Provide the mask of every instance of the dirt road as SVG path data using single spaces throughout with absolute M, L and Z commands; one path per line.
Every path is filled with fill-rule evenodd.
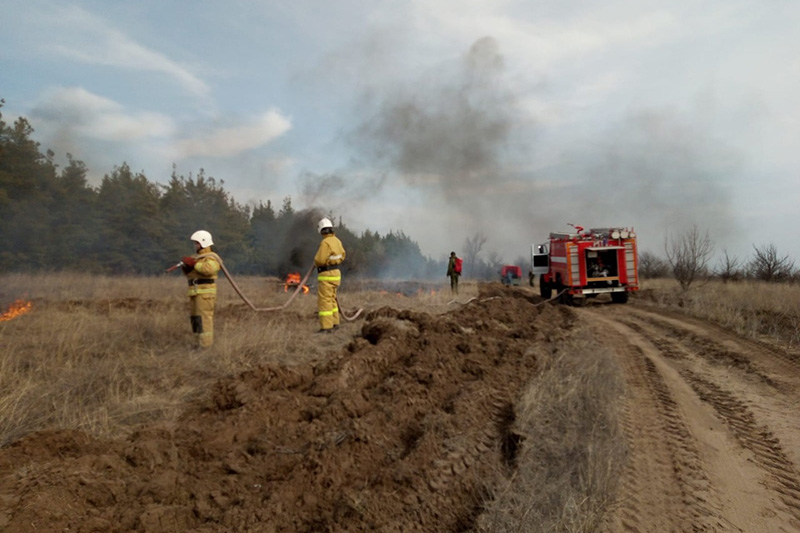
M 636 306 L 590 305 L 576 311 L 581 320 L 590 324 L 604 344 L 618 355 L 627 383 L 623 422 L 631 450 L 627 469 L 622 475 L 619 497 L 607 520 L 608 531 L 705 531 L 800 532 L 800 367 L 797 356 L 739 337 L 707 323 Z

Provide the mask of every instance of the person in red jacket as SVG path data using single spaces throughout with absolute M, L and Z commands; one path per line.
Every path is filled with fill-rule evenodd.
M 216 282 L 220 268 L 221 258 L 210 248 L 214 244 L 210 232 L 203 230 L 198 230 L 189 238 L 194 242 L 196 254 L 182 258 L 181 267 L 188 280 L 188 295 L 190 303 L 190 315 L 191 327 L 194 334 L 196 347 L 207 348 L 213 345 L 213 322 L 217 290 Z
M 459 278 L 461 274 L 461 260 L 457 257 L 454 251 L 450 255 L 447 270 L 447 276 L 450 277 L 451 289 L 451 293 L 458 294 L 458 284 Z

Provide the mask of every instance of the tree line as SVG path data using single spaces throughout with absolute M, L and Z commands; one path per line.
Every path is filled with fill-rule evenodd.
M 724 249 L 714 264 L 714 244 L 708 233 L 695 226 L 680 234 L 666 236 L 663 243 L 664 257 L 648 251 L 639 253 L 639 273 L 642 278 L 657 278 L 674 277 L 685 291 L 695 282 L 716 278 L 726 282 L 736 282 L 749 279 L 767 282 L 800 282 L 800 272 L 790 256 L 779 252 L 776 245 L 772 243 L 753 245 L 753 254 L 748 258 L 736 257 Z
M 278 209 L 269 201 L 253 206 L 239 204 L 224 188 L 224 183 L 199 170 L 196 175 L 180 176 L 174 168 L 166 184 L 151 181 L 141 172 L 133 172 L 126 162 L 118 166 L 95 187 L 88 184 L 86 164 L 67 153 L 65 167 L 58 167 L 52 150 L 41 151 L 40 144 L 32 139 L 33 126 L 23 117 L 8 125 L 0 112 L 0 230 L 4 238 L 0 253 L 0 269 L 5 272 L 80 271 L 102 274 L 156 275 L 193 251 L 189 236 L 199 228 L 212 232 L 216 248 L 231 272 L 252 275 L 279 276 L 309 268 L 319 240 L 315 225 L 321 216 L 330 216 L 347 251 L 346 274 L 367 278 L 409 279 L 440 279 L 445 275 L 446 261 L 424 257 L 418 244 L 400 230 L 382 235 L 368 230 L 356 235 L 335 213 L 295 209 L 290 196 L 283 199 Z M 780 253 L 774 244 L 753 245 L 753 256 L 741 260 L 724 251 L 716 264 L 711 263 L 715 246 L 707 234 L 695 227 L 683 234 L 664 237 L 663 256 L 644 250 L 639 256 L 639 271 L 642 278 L 674 277 L 685 290 L 694 282 L 715 277 L 726 282 L 754 279 L 772 282 L 800 281 L 800 273 L 791 257 Z M 483 253 L 487 239 L 481 232 L 465 239 L 462 251 L 468 278 L 496 280 L 503 261 L 495 252 Z M 515 264 L 526 265 L 531 258 L 518 257 Z
M 443 275 L 447 263 L 424 257 L 417 243 L 401 231 L 392 231 L 383 235 L 368 230 L 358 235 L 349 229 L 335 213 L 295 209 L 290 197 L 285 197 L 277 210 L 270 200 L 252 207 L 240 204 L 224 188 L 224 182 L 206 175 L 202 168 L 196 175 L 180 176 L 174 168 L 167 184 L 157 183 L 123 163 L 104 176 L 99 186 L 93 187 L 87 181 L 88 169 L 83 162 L 67 154 L 67 164 L 61 168 L 54 161 L 55 155 L 50 149 L 43 153 L 39 144 L 32 139 L 33 127 L 24 117 L 8 125 L 0 112 L 0 225 L 4 243 L 0 251 L 0 270 L 16 272 L 80 270 L 93 273 L 155 275 L 195 250 L 188 238 L 195 230 L 204 229 L 212 233 L 216 249 L 232 273 L 284 276 L 288 273 L 310 268 L 319 240 L 315 224 L 324 215 L 335 221 L 336 232 L 347 249 L 346 272 L 357 276 L 399 278 L 437 278 Z

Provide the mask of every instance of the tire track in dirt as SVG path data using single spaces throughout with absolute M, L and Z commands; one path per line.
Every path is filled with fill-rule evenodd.
M 753 453 L 755 461 L 770 473 L 766 484 L 780 494 L 788 513 L 800 521 L 800 477 L 796 469 L 781 447 L 780 442 L 768 428 L 757 423 L 753 414 L 746 405 L 720 386 L 697 375 L 689 369 L 683 368 L 680 373 L 701 399 L 711 405 L 730 428 L 742 447 Z M 620 321 L 642 334 L 661 349 L 664 354 L 675 360 L 687 360 L 686 356 L 681 353 L 682 348 L 699 355 L 715 364 L 728 364 L 742 371 L 756 376 L 768 385 L 776 386 L 776 382 L 743 355 L 724 348 L 712 340 L 680 329 L 669 323 L 646 317 L 645 322 L 661 328 L 669 334 L 681 338 L 680 343 L 652 335 L 631 320 Z
M 681 316 L 673 312 L 665 312 L 660 314 L 653 310 L 635 309 L 635 316 L 640 320 L 650 322 L 655 326 L 664 329 L 669 329 L 679 336 L 685 335 L 690 338 L 699 339 L 713 339 L 711 346 L 717 345 L 716 351 L 723 354 L 722 361 L 727 356 L 732 356 L 735 363 L 751 364 L 755 368 L 765 370 L 768 366 L 776 375 L 795 374 L 800 373 L 800 354 L 795 351 L 779 348 L 772 344 L 756 339 L 743 337 L 717 324 L 702 321 L 691 317 Z M 741 356 L 737 352 L 746 354 L 747 360 L 743 361 Z
M 620 498 L 606 525 L 607 530 L 640 533 L 655 531 L 686 531 L 690 530 L 713 531 L 721 526 L 711 503 L 714 497 L 697 450 L 676 403 L 665 382 L 655 365 L 638 347 L 618 339 L 615 344 L 629 389 L 623 409 L 623 429 L 629 440 L 631 453 L 629 464 L 622 476 Z M 602 336 L 608 339 L 609 332 L 605 331 Z
M 800 406 L 800 367 L 789 357 L 781 355 L 775 348 L 741 338 L 730 332 L 721 331 L 711 324 L 707 330 L 692 321 L 686 324 L 688 329 L 682 329 L 675 319 L 660 319 L 649 314 L 635 313 L 636 318 L 621 318 L 620 322 L 640 333 L 660 349 L 663 354 L 675 361 L 682 361 L 681 372 L 689 371 L 690 367 L 695 369 L 691 376 L 711 368 L 718 377 L 724 377 L 728 388 L 741 381 L 737 388 L 740 394 L 745 393 L 751 400 L 752 407 L 763 412 L 785 412 Z M 735 396 L 737 391 L 730 390 L 727 394 Z M 788 437 L 797 438 L 796 431 Z M 800 460 L 800 456 L 795 456 L 794 461 Z M 798 447 L 790 444 L 789 449 Z
M 696 432 L 694 448 L 712 451 L 710 480 L 722 498 L 721 518 L 728 524 L 724 529 L 746 527 L 760 520 L 770 519 L 759 527 L 759 531 L 792 531 L 800 529 L 800 473 L 780 440 L 767 422 L 778 423 L 782 418 L 766 416 L 767 421 L 761 420 L 757 414 L 783 410 L 786 420 L 797 419 L 785 411 L 797 405 L 793 376 L 779 373 L 796 365 L 790 356 L 776 356 L 774 348 L 765 349 L 760 343 L 742 342 L 740 349 L 735 335 L 712 328 L 706 329 L 693 320 L 685 326 L 676 318 L 663 319 L 651 312 L 643 313 L 628 308 L 604 313 L 603 323 L 614 325 L 618 331 L 626 330 L 634 344 L 648 343 L 653 349 L 644 354 L 648 372 L 652 375 L 659 365 L 675 374 L 678 379 L 668 385 L 673 389 L 688 388 L 694 397 L 684 401 L 683 411 L 690 417 L 689 425 Z M 699 422 L 704 415 L 703 410 L 710 411 L 726 431 L 724 439 L 707 431 Z M 732 476 L 747 479 L 745 490 L 725 484 L 725 479 Z M 729 467 L 724 463 L 740 461 L 736 449 L 745 451 L 747 463 Z M 727 458 L 714 457 L 724 450 L 726 444 L 735 443 Z M 754 498 L 755 491 L 751 487 L 764 487 L 765 491 Z M 792 443 L 796 442 L 796 427 L 788 435 Z M 795 398 L 784 399 L 782 392 L 789 392 Z M 742 501 L 750 498 L 749 504 L 742 510 Z M 788 430 L 779 423 L 778 428 L 786 435 Z
M 765 383 L 774 387 L 778 385 L 775 379 L 771 376 L 758 364 L 741 352 L 732 350 L 708 338 L 686 329 L 679 327 L 668 321 L 658 319 L 654 317 L 637 315 L 637 319 L 651 325 L 655 330 L 659 330 L 670 337 L 669 342 L 675 342 L 675 338 L 688 353 L 695 354 L 705 359 L 712 364 L 723 365 L 736 368 L 746 373 L 757 377 Z M 622 322 L 643 334 L 645 330 L 632 320 L 623 318 Z M 659 337 L 655 335 L 648 337 L 651 342 L 664 344 Z M 679 357 L 674 350 L 665 348 L 666 352 Z
M 796 525 L 800 528 L 800 473 L 782 449 L 781 443 L 768 428 L 758 423 L 752 413 L 745 405 L 719 386 L 700 377 L 685 369 L 683 374 L 701 399 L 711 404 L 728 426 L 743 448 L 751 451 L 756 462 L 769 473 L 766 482 L 767 486 L 779 494 L 787 512 L 795 519 Z

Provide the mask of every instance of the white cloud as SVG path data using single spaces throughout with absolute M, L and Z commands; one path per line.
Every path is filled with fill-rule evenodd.
M 271 109 L 251 124 L 214 130 L 204 136 L 177 141 L 174 146 L 174 151 L 179 159 L 195 156 L 218 157 L 230 157 L 267 144 L 285 133 L 291 128 L 291 121 L 276 111 Z
M 210 88 L 188 68 L 164 54 L 140 43 L 114 27 L 113 22 L 102 18 L 74 5 L 65 6 L 41 2 L 34 5 L 39 8 L 26 15 L 27 32 L 21 37 L 27 45 L 77 61 L 89 64 L 115 67 L 127 69 L 162 73 L 174 79 L 190 92 L 199 96 L 207 96 Z
M 34 109 L 32 113 L 38 128 L 46 130 L 68 130 L 75 134 L 93 139 L 117 141 L 132 141 L 170 136 L 175 128 L 173 122 L 166 116 L 151 112 L 129 112 L 121 104 L 78 87 L 62 87 L 48 91 L 42 100 Z
M 674 14 L 661 8 L 632 7 L 628 4 L 620 4 L 616 7 L 598 7 L 594 4 L 570 6 L 568 1 L 561 7 L 547 9 L 524 2 L 475 1 L 466 3 L 459 0 L 440 2 L 416 2 L 415 24 L 420 32 L 463 43 L 487 34 L 498 40 L 504 53 L 517 58 L 523 68 L 538 70 L 556 68 L 565 60 L 579 58 L 617 46 L 625 45 L 646 46 L 668 39 L 673 35 L 679 22 Z
M 264 160 L 262 164 L 262 170 L 267 173 L 275 175 L 285 175 L 296 166 L 297 162 L 294 157 L 281 156 L 283 157 L 275 157 Z

